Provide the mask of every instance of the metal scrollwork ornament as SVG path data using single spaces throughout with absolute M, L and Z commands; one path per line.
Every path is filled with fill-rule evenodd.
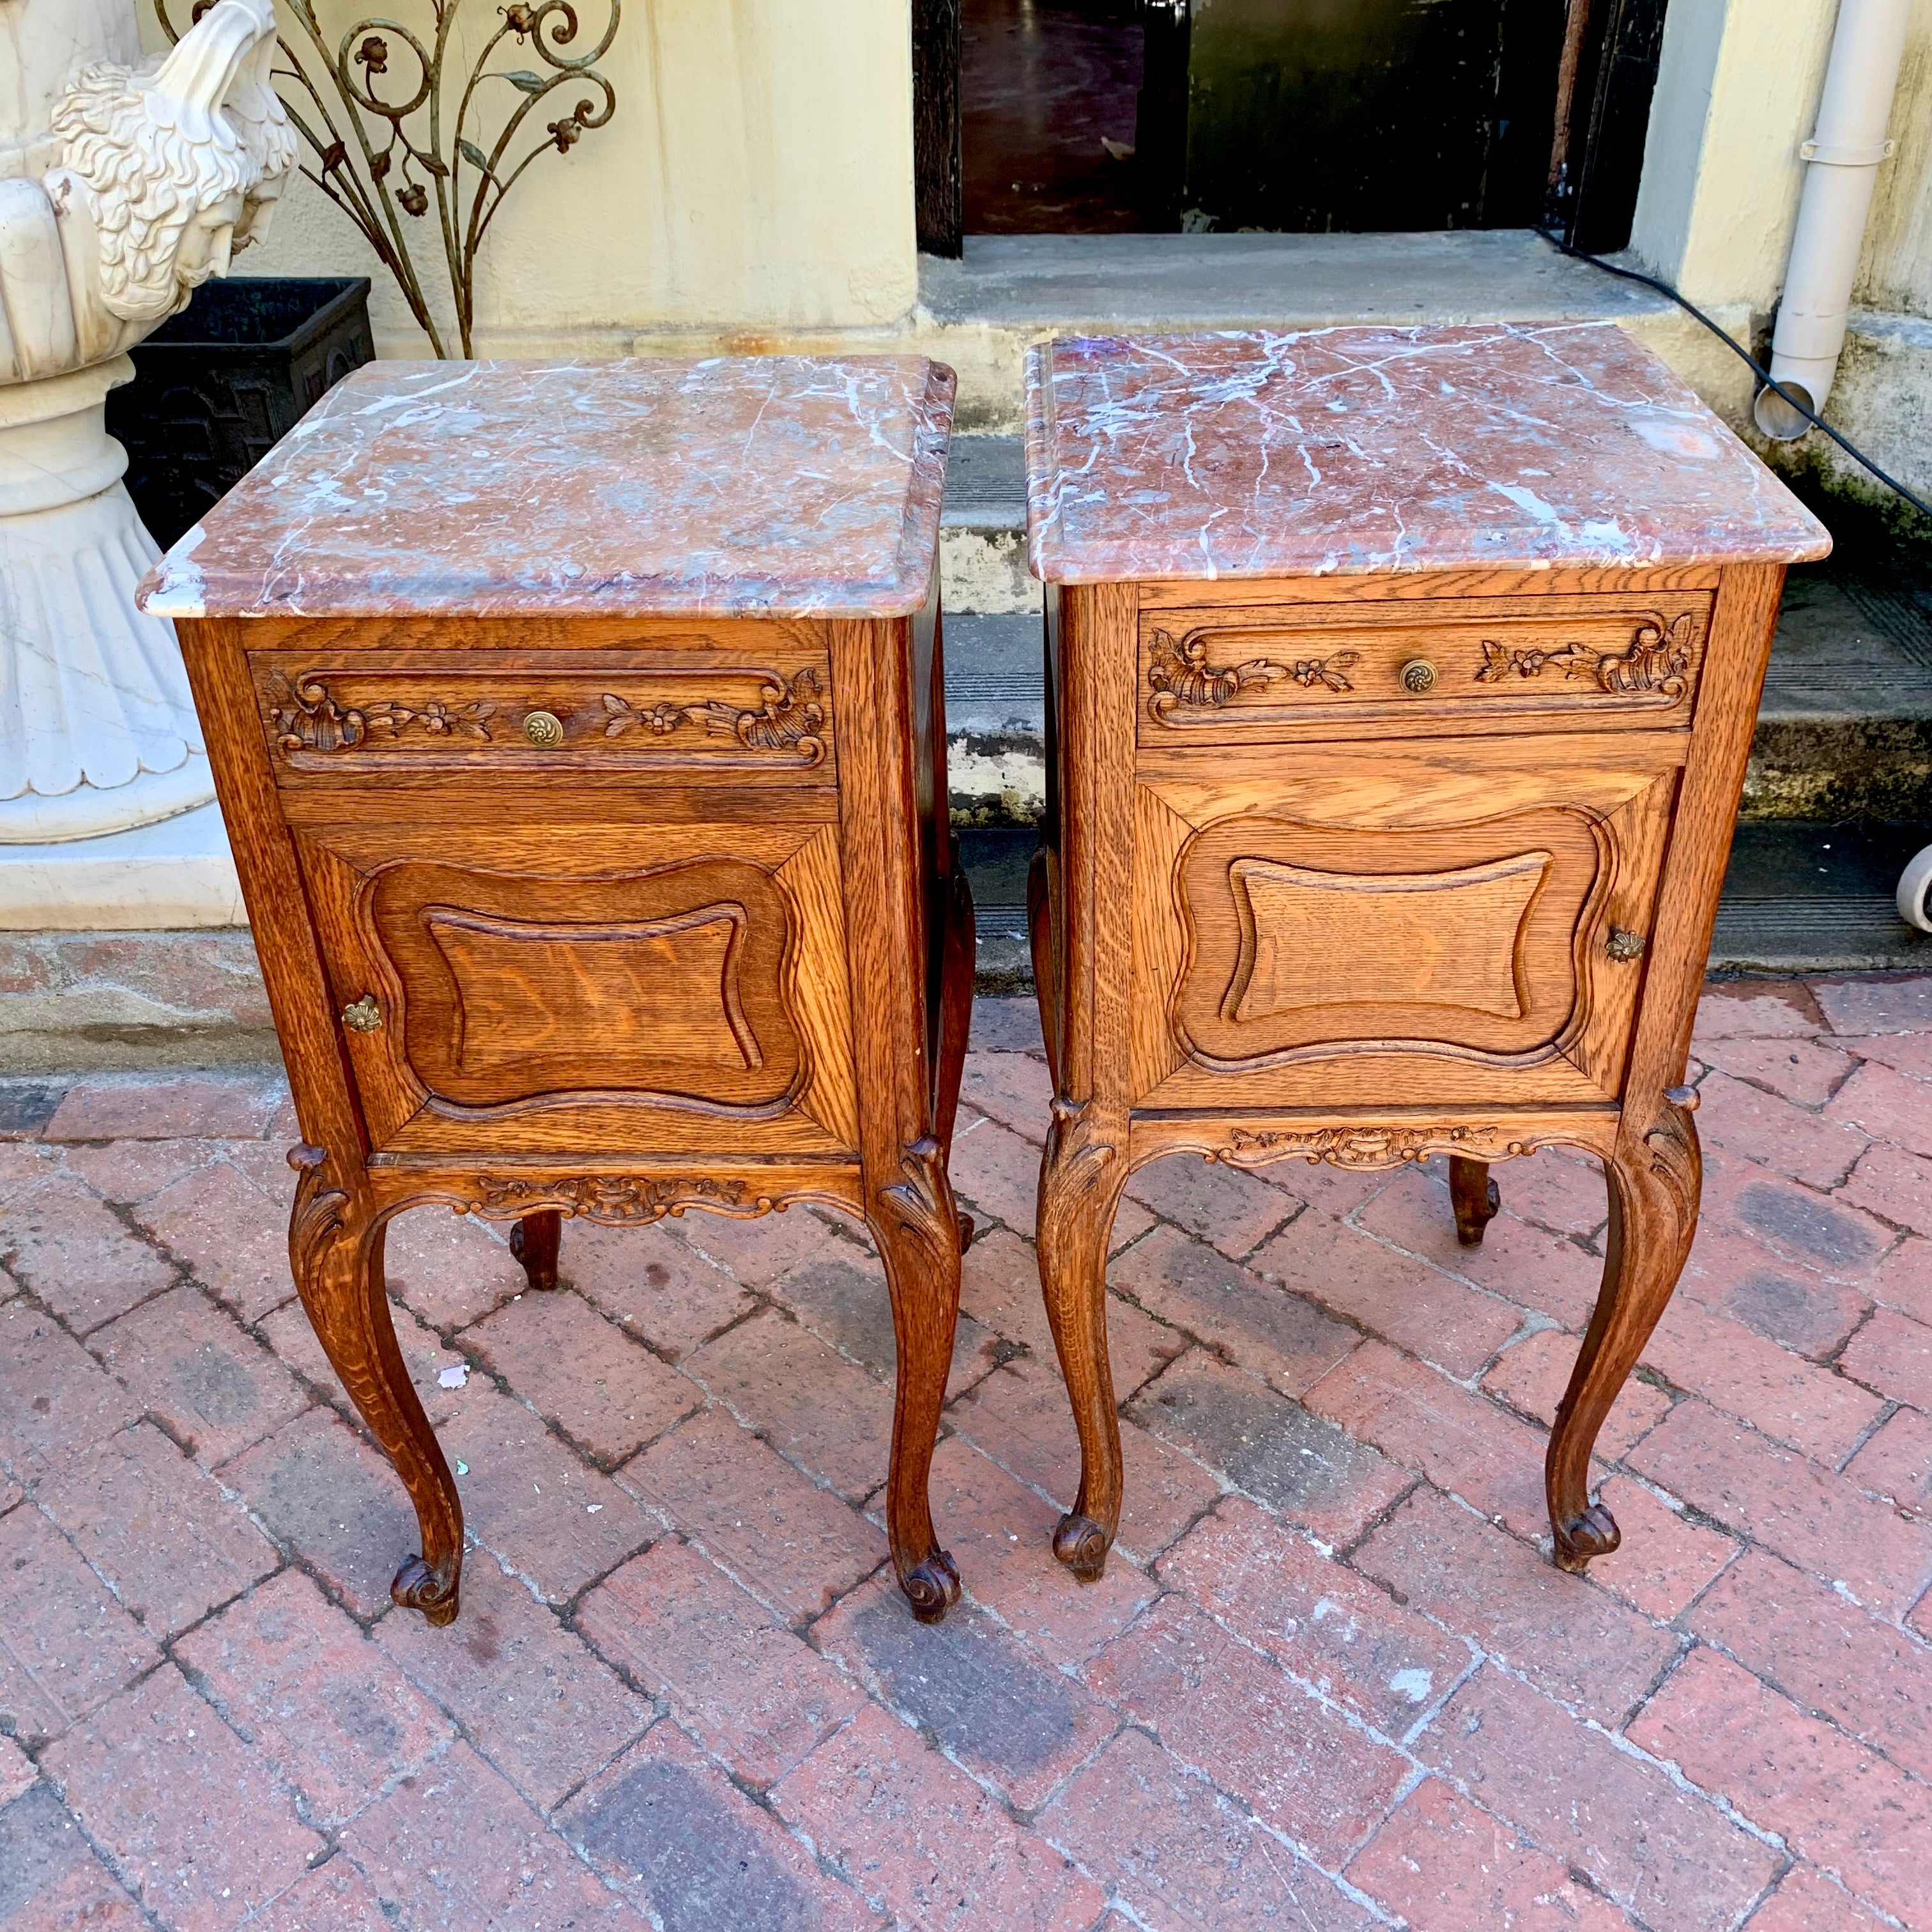
M 438 357 L 448 356 L 450 316 L 462 357 L 473 354 L 476 262 L 496 214 L 524 172 L 544 153 L 567 154 L 584 135 L 608 125 L 616 110 L 615 88 L 596 65 L 610 47 L 620 25 L 622 0 L 583 0 L 608 16 L 600 38 L 585 31 L 575 0 L 543 0 L 494 7 L 495 20 L 468 0 L 412 0 L 429 16 L 420 29 L 385 15 L 358 18 L 333 41 L 325 37 L 315 0 L 280 0 L 284 23 L 272 76 L 306 151 L 302 172 L 347 215 L 388 269 Z M 434 217 L 448 289 L 433 288 L 417 258 L 420 223 Z M 211 0 L 152 0 L 155 16 L 171 40 L 180 33 L 170 15 L 191 5 L 190 25 L 206 11 Z M 482 23 L 483 44 L 472 58 L 459 23 L 472 18 Z M 561 90 L 566 96 L 546 122 L 536 111 Z

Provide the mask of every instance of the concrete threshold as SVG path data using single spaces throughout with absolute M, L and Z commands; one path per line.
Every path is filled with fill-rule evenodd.
M 1414 234 L 1332 235 L 1238 234 L 967 237 L 960 260 L 921 257 L 918 346 L 955 366 L 961 377 L 958 422 L 963 429 L 1007 432 L 1020 427 L 1022 359 L 1027 344 L 1055 334 L 1165 332 L 1245 328 L 1289 330 L 1354 325 L 1621 322 L 1681 366 L 1684 316 L 1666 298 L 1562 255 L 1530 230 L 1498 230 Z

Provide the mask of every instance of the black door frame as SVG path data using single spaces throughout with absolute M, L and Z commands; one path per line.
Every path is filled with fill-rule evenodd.
M 1622 248 L 1630 238 L 1667 0 L 1570 0 L 1559 73 L 1545 220 L 1575 246 L 1597 251 Z M 915 209 L 919 250 L 957 259 L 963 247 L 962 34 L 963 0 L 911 0 Z M 1190 0 L 1142 0 L 1144 8 L 1184 47 Z M 1139 142 L 1151 145 L 1157 133 L 1144 98 Z
M 963 195 L 962 152 L 962 0 L 912 0 L 911 18 L 916 226 L 920 252 L 956 258 L 962 253 Z

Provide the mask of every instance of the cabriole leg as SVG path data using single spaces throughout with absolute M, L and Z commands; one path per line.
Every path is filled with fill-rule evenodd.
M 512 1254 L 524 1267 L 530 1288 L 534 1290 L 552 1290 L 556 1288 L 562 1216 L 560 1210 L 544 1210 L 524 1216 L 513 1226 L 508 1243 Z
M 1666 1095 L 1647 1132 L 1626 1119 L 1606 1167 L 1610 1216 L 1603 1286 L 1566 1394 L 1558 1412 L 1545 1464 L 1546 1489 L 1558 1568 L 1580 1574 L 1591 1559 L 1616 1549 L 1621 1534 L 1609 1510 L 1588 1498 L 1589 1462 L 1599 1429 L 1641 1354 L 1676 1286 L 1694 1237 L 1701 1187 L 1701 1157 L 1694 1122 L 1694 1092 L 1680 1088 Z
M 1037 1256 L 1046 1305 L 1080 1439 L 1082 1480 L 1072 1510 L 1063 1518 L 1054 1536 L 1054 1553 L 1083 1582 L 1099 1580 L 1118 1528 L 1122 1488 L 1120 1443 L 1107 1342 L 1106 1268 L 1112 1226 L 1128 1169 L 1124 1149 L 1096 1142 L 1086 1129 L 1084 1111 L 1056 1100 L 1041 1173 L 1037 1219 Z
M 1449 1160 L 1450 1190 L 1459 1240 L 1465 1247 L 1480 1246 L 1487 1222 L 1500 1210 L 1500 1195 L 1496 1183 L 1490 1176 L 1487 1162 L 1453 1154 Z
M 929 1477 L 954 1346 L 960 1286 L 959 1220 L 938 1139 L 925 1137 L 906 1152 L 902 1183 L 880 1189 L 867 1222 L 884 1266 L 893 1317 L 897 1360 L 896 1400 L 887 1498 L 888 1538 L 895 1568 L 916 1618 L 923 1622 L 938 1622 L 960 1594 L 960 1576 L 950 1556 L 939 1546 L 930 1509 Z
M 431 1625 L 448 1625 L 458 1614 L 463 1544 L 462 1511 L 456 1485 L 399 1352 L 386 1292 L 383 1267 L 384 1224 L 375 1217 L 367 1198 L 333 1184 L 324 1150 L 302 1145 L 289 1156 L 301 1177 L 289 1233 L 291 1265 L 297 1288 L 325 1352 L 362 1418 L 400 1474 L 418 1515 L 423 1549 L 403 1564 L 391 1586 L 397 1604 L 421 1610 Z

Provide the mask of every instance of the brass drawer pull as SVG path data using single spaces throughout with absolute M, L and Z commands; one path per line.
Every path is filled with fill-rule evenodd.
M 383 1022 L 381 1010 L 374 995 L 365 994 L 343 1010 L 340 1017 L 344 1026 L 358 1032 L 371 1033 L 381 1029 Z
M 1628 928 L 1612 925 L 1606 938 L 1605 949 L 1608 958 L 1620 963 L 1635 960 L 1644 952 L 1646 942 L 1642 935 Z
M 531 745 L 540 748 L 554 748 L 564 742 L 564 728 L 556 716 L 546 710 L 535 710 L 526 715 L 523 722 L 524 734 Z
M 1401 668 L 1400 676 L 1402 687 L 1411 693 L 1422 694 L 1432 690 L 1437 682 L 1438 675 L 1435 665 L 1426 659 L 1418 658 L 1409 661 Z

